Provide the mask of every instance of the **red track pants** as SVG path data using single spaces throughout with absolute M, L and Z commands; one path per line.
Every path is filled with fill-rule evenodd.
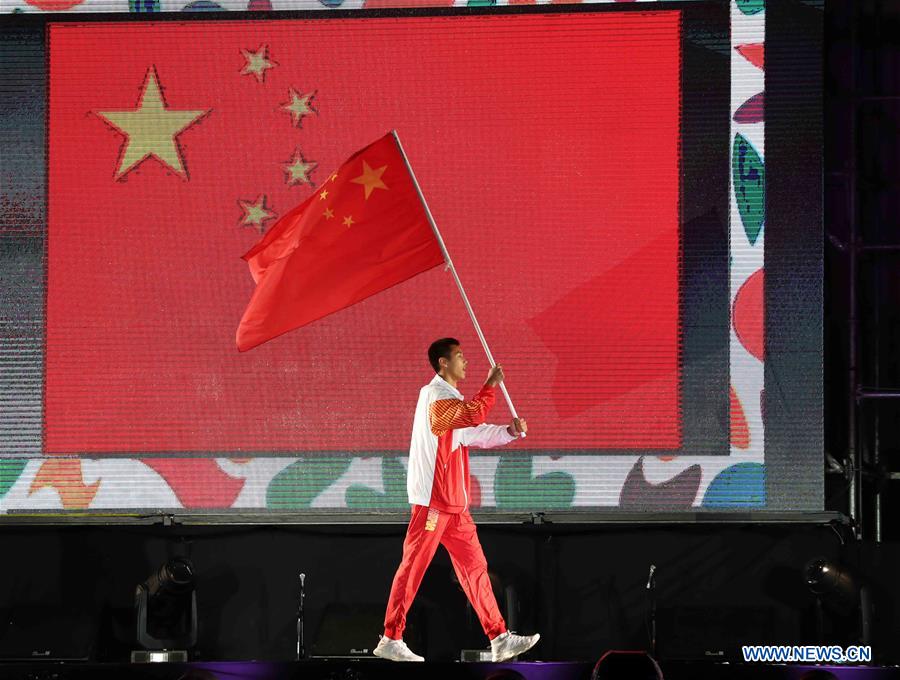
M 402 560 L 393 581 L 385 619 L 385 637 L 401 640 L 406 622 L 406 616 L 424 575 L 440 543 L 448 550 L 454 570 L 488 637 L 492 639 L 506 631 L 505 621 L 500 613 L 487 572 L 487 563 L 477 536 L 476 527 L 468 511 L 457 514 L 440 512 L 414 504 L 403 548 Z

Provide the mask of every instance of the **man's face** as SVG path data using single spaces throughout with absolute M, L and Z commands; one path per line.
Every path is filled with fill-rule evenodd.
M 450 359 L 441 361 L 447 361 L 445 372 L 445 377 L 457 380 L 465 379 L 466 371 L 467 361 L 464 357 L 462 351 L 457 344 L 450 347 Z

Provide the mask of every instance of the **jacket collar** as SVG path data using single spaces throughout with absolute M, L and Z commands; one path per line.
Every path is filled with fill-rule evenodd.
M 442 389 L 449 391 L 458 399 L 463 400 L 463 395 L 456 388 L 451 385 L 439 375 L 436 374 L 430 383 L 430 385 L 437 386 Z

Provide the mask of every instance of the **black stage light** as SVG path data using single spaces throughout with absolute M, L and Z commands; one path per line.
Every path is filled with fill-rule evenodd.
M 132 662 L 159 661 L 187 661 L 189 651 L 195 647 L 197 642 L 197 608 L 193 566 L 187 558 L 176 557 L 163 564 L 142 583 L 137 586 L 135 597 L 135 609 L 138 642 L 145 650 L 132 652 Z
M 843 614 L 847 614 L 854 610 L 859 599 L 859 590 L 853 577 L 849 572 L 823 557 L 817 557 L 807 563 L 804 571 L 807 585 L 810 591 L 833 609 Z
M 858 614 L 858 639 L 861 644 L 868 645 L 871 639 L 871 622 L 872 606 L 869 588 L 852 574 L 849 570 L 823 557 L 817 557 L 807 562 L 804 571 L 806 582 L 809 589 L 816 597 L 816 620 L 817 636 L 820 643 L 824 635 L 824 609 L 844 618 Z
M 635 651 L 610 650 L 603 654 L 593 669 L 591 680 L 663 680 L 663 675 L 661 670 L 654 658 L 645 652 Z

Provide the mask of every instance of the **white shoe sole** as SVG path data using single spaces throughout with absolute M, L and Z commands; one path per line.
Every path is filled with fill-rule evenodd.
M 501 658 L 493 659 L 493 662 L 503 662 L 517 657 L 525 653 L 534 647 L 540 640 L 540 634 L 536 634 L 535 638 L 531 644 L 513 653 L 509 653 L 505 655 Z
M 379 650 L 373 650 L 373 655 L 378 658 L 385 660 L 396 662 L 424 662 L 424 658 L 421 657 L 412 659 L 408 658 L 402 658 L 396 657 L 389 655 L 384 654 Z

